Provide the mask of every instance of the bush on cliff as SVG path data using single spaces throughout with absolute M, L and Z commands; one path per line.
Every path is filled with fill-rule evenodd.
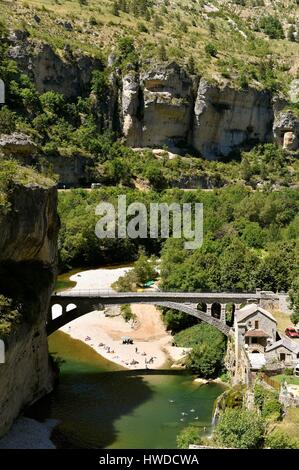
M 242 409 L 226 409 L 221 416 L 219 423 L 217 425 L 215 432 L 215 439 L 218 444 L 223 447 L 249 449 L 260 448 L 263 446 L 265 427 L 263 419 L 254 412 L 249 411 Z

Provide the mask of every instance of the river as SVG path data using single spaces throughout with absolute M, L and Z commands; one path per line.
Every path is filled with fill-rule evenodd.
M 199 385 L 195 383 L 191 375 L 183 371 L 166 370 L 136 371 L 126 370 L 102 358 L 91 348 L 82 342 L 74 339 L 61 332 L 57 332 L 49 338 L 49 350 L 63 360 L 59 384 L 51 395 L 41 400 L 30 409 L 29 416 L 39 420 L 54 419 L 60 421 L 53 432 L 53 439 L 58 448 L 116 448 L 120 449 L 145 448 L 176 448 L 176 437 L 179 431 L 190 423 L 200 427 L 204 435 L 210 433 L 214 401 L 224 389 L 220 384 Z

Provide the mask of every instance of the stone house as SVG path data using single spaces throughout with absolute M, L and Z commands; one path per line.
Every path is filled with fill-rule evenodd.
M 298 363 L 299 363 L 299 344 L 283 336 L 280 337 L 282 338 L 271 345 L 268 345 L 265 352 L 268 362 L 280 362 L 284 366 L 288 367 L 292 367 Z
M 253 353 L 264 353 L 267 346 L 274 343 L 277 339 L 277 322 L 271 313 L 256 304 L 248 304 L 237 312 L 235 329 L 237 327 L 239 344 L 243 345 L 248 352 Z
M 294 367 L 299 361 L 299 343 L 287 338 L 277 331 L 277 321 L 270 312 L 256 304 L 248 304 L 239 310 L 236 315 L 235 322 L 235 331 L 239 345 L 243 346 L 247 354 L 251 364 L 251 370 L 257 370 L 264 366 L 272 364 L 278 363 L 283 367 Z

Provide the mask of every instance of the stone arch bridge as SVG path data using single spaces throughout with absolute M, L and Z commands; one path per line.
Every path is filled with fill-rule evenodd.
M 121 293 L 110 290 L 80 290 L 74 289 L 72 290 L 53 294 L 51 298 L 51 303 L 47 321 L 47 333 L 49 335 L 75 319 L 95 310 L 103 310 L 106 306 L 115 305 L 146 303 L 179 311 L 188 314 L 216 327 L 221 332 L 228 336 L 232 328 L 232 323 L 229 325 L 226 320 L 226 308 L 228 304 L 233 305 L 233 312 L 239 309 L 242 304 L 251 303 L 263 304 L 275 301 L 276 297 L 273 293 L 257 291 L 256 293 L 210 293 L 196 292 L 192 293 L 151 291 L 143 292 L 125 292 Z M 59 305 L 61 314 L 55 317 L 53 307 Z

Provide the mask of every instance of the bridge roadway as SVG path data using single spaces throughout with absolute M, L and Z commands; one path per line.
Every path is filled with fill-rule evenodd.
M 187 293 L 179 292 L 148 291 L 144 292 L 116 292 L 112 290 L 80 290 L 75 288 L 68 291 L 52 294 L 51 303 L 47 324 L 47 331 L 49 335 L 66 324 L 77 318 L 95 310 L 101 310 L 110 305 L 118 305 L 127 304 L 146 303 L 175 310 L 186 313 L 214 326 L 228 336 L 231 329 L 226 323 L 225 316 L 225 310 L 226 304 L 230 303 L 234 304 L 237 310 L 241 304 L 252 302 L 259 304 L 262 299 L 272 299 L 276 297 L 273 293 L 267 292 L 245 293 L 230 293 L 224 292 L 220 293 L 198 292 Z M 220 304 L 221 308 L 220 318 L 215 318 L 211 313 L 211 306 L 216 303 Z M 62 314 L 56 318 L 52 318 L 52 307 L 57 304 L 62 307 Z M 204 303 L 208 307 L 206 312 L 197 309 L 198 303 Z

